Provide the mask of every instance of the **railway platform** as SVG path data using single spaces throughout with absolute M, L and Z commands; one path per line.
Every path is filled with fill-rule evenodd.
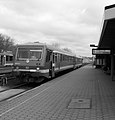
M 93 68 L 91 65 L 87 65 L 69 73 L 54 79 L 38 87 L 33 90 L 12 99 L 7 100 L 0 103 L 0 120 L 115 120 L 115 82 L 111 80 L 110 76 L 105 74 L 102 70 Z

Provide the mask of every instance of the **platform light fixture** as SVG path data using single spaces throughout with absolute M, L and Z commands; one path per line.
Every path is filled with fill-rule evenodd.
M 98 46 L 94 44 L 90 44 L 90 47 L 98 47 Z

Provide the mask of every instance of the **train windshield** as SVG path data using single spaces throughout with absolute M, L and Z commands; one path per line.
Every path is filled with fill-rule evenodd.
M 17 57 L 18 60 L 24 60 L 28 59 L 33 60 L 40 60 L 42 57 L 42 48 L 18 48 Z

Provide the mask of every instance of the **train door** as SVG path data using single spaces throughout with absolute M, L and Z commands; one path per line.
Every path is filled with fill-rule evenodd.
M 55 69 L 57 72 L 60 68 L 60 58 L 59 53 L 55 53 Z
M 5 57 L 6 56 L 2 55 L 0 57 L 0 65 L 4 66 L 5 62 Z
M 6 55 L 6 65 L 12 66 L 13 64 L 13 56 L 11 55 Z
M 60 54 L 58 54 L 58 59 L 57 57 L 58 61 L 58 69 L 60 69 Z
M 76 59 L 77 58 L 73 57 L 73 67 L 75 70 L 76 66 Z
M 52 77 L 55 77 L 55 53 L 53 53 L 52 64 Z
M 2 56 L 0 54 L 0 67 L 2 64 Z
M 55 77 L 55 56 L 53 52 L 52 51 L 50 58 L 50 62 L 49 75 L 51 78 Z

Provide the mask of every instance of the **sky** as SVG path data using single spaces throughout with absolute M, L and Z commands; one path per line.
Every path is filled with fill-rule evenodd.
M 61 0 L 0 0 L 0 33 L 2 33 L 8 35 L 14 39 L 15 44 L 22 44 L 28 42 L 34 42 L 38 41 L 42 43 L 51 44 L 57 44 L 62 48 L 68 48 L 72 50 L 77 56 L 91 56 L 91 54 L 92 48 L 90 48 L 90 44 L 94 43 L 92 44 L 98 45 L 99 39 L 101 32 L 101 27 L 103 23 L 104 7 L 115 3 L 114 0 Z

